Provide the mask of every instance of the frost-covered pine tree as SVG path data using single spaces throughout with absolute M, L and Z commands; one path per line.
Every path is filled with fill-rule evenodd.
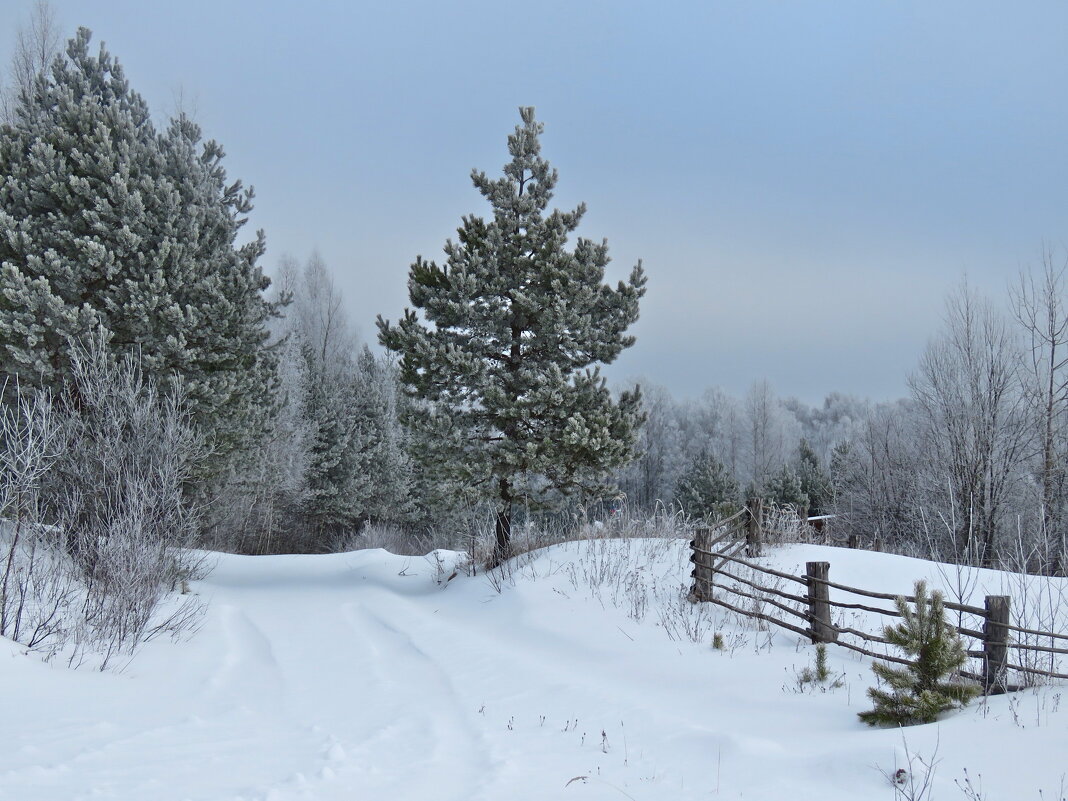
M 271 283 L 258 264 L 266 248 L 263 231 L 241 245 L 237 240 L 252 208 L 253 190 L 228 178 L 223 162 L 225 152 L 215 140 L 202 141 L 201 128 L 180 114 L 160 137 L 165 179 L 178 198 L 174 214 L 157 220 L 161 266 L 140 274 L 120 317 L 132 331 L 128 346 L 139 348 L 154 369 L 162 373 L 178 372 L 183 378 L 194 413 L 202 427 L 211 433 L 213 446 L 218 454 L 247 454 L 248 446 L 256 444 L 275 408 L 274 399 L 278 374 L 276 349 L 269 345 L 268 323 L 285 301 L 269 301 L 265 293 Z
M 675 490 L 675 501 L 687 515 L 701 516 L 710 514 L 728 516 L 737 510 L 740 499 L 740 491 L 737 483 L 726 467 L 708 449 L 704 449 L 694 457 L 686 471 L 681 475 Z
M 822 468 L 818 457 L 806 438 L 802 437 L 799 443 L 798 475 L 801 493 L 807 497 L 810 514 L 824 514 L 831 501 L 831 481 Z
M 362 515 L 365 520 L 405 523 L 411 519 L 415 511 L 414 500 L 411 496 L 413 473 L 410 457 L 406 449 L 403 430 L 399 417 L 395 368 L 384 358 L 376 356 L 364 345 L 356 361 L 354 413 L 357 417 L 361 434 L 361 455 L 359 473 L 364 478 L 364 508 Z
M 314 252 L 302 268 L 292 257 L 283 257 L 278 283 L 293 297 L 277 333 L 285 338 L 286 372 L 299 380 L 299 415 L 306 427 L 307 437 L 293 440 L 292 447 L 304 449 L 301 501 L 302 526 L 295 526 L 289 547 L 298 550 L 319 550 L 356 531 L 366 521 L 405 523 L 412 513 L 410 466 L 397 409 L 394 372 L 385 360 L 376 358 L 367 347 L 360 347 L 346 315 L 343 298 L 322 258 Z
M 411 268 L 408 286 L 412 307 L 396 325 L 379 318 L 380 340 L 387 348 L 401 354 L 401 378 L 410 393 L 426 402 L 416 421 L 434 429 L 442 467 L 496 505 L 496 561 L 508 557 L 513 503 L 533 500 L 545 490 L 598 492 L 604 490 L 604 474 L 632 459 L 641 412 L 639 391 L 625 392 L 614 402 L 597 365 L 610 362 L 634 340 L 624 332 L 636 320 L 645 280 L 640 264 L 614 289 L 602 282 L 608 259 L 607 243 L 578 238 L 569 250 L 567 239 L 577 228 L 585 210 L 583 204 L 571 212 L 546 212 L 558 174 L 540 154 L 541 125 L 535 121 L 533 108 L 520 108 L 522 123 L 508 139 L 511 160 L 497 180 L 477 170 L 471 174 L 475 186 L 492 206 L 492 218 L 464 217 L 457 242 L 446 242 L 444 265 L 418 258 Z
M 328 545 L 331 538 L 357 530 L 366 521 L 404 523 L 412 516 L 411 469 L 403 444 L 401 427 L 397 415 L 392 376 L 387 367 L 365 346 L 356 358 L 327 364 L 305 345 L 305 360 L 307 375 L 304 412 L 314 429 L 306 473 L 305 511 L 320 546 Z
M 356 530 L 363 508 L 364 478 L 360 473 L 360 446 L 363 432 L 355 407 L 356 386 L 350 362 L 339 363 L 324 360 L 311 343 L 304 341 L 302 347 L 307 382 L 304 391 L 303 414 L 312 426 L 313 433 L 305 477 L 305 514 L 313 530 L 313 538 L 321 542 L 342 532 Z
M 962 683 L 951 678 L 965 663 L 967 656 L 959 636 L 945 621 L 942 593 L 936 591 L 928 595 L 926 583 L 919 580 L 915 586 L 914 608 L 901 596 L 894 602 L 902 618 L 902 623 L 884 628 L 884 636 L 914 660 L 909 665 L 899 668 L 873 661 L 872 670 L 887 685 L 887 689 L 876 687 L 869 688 L 868 695 L 874 703 L 874 709 L 859 713 L 860 720 L 873 726 L 881 725 L 900 726 L 932 722 L 942 713 L 958 706 L 963 706 L 980 692 L 977 686 Z
M 810 504 L 810 497 L 804 492 L 801 479 L 788 464 L 783 464 L 778 472 L 770 476 L 763 485 L 762 496 L 776 505 L 781 507 L 788 506 L 799 512 L 803 509 L 808 509 Z
M 113 352 L 133 354 L 147 373 L 167 382 L 178 375 L 184 383 L 193 416 L 212 444 L 216 472 L 227 457 L 254 443 L 269 409 L 275 365 L 267 340 L 266 321 L 275 311 L 262 294 L 269 283 L 255 263 L 264 249 L 262 234 L 245 246 L 235 243 L 253 194 L 227 179 L 218 144 L 200 142 L 200 130 L 185 118 L 176 119 L 163 134 L 156 133 L 145 101 L 130 88 L 121 68 L 102 45 L 96 55 L 90 54 L 90 31 L 82 28 L 49 72 L 38 77 L 32 92 L 23 92 L 12 124 L 0 127 L 0 374 L 17 377 L 22 385 L 56 389 L 70 379 L 69 346 L 102 327 Z

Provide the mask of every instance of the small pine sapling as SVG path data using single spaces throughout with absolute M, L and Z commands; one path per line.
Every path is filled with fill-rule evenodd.
M 827 649 L 825 643 L 818 643 L 816 647 L 815 668 L 815 676 L 816 680 L 822 683 L 829 679 L 830 673 L 827 662 Z
M 932 722 L 943 712 L 968 703 L 979 691 L 977 686 L 950 680 L 950 676 L 962 667 L 967 657 L 959 635 L 945 622 L 942 593 L 935 591 L 929 595 L 924 581 L 918 581 L 915 586 L 915 603 L 913 609 L 903 597 L 898 597 L 895 603 L 902 617 L 902 623 L 884 628 L 884 636 L 893 644 L 905 651 L 913 660 L 909 665 L 899 668 L 876 662 L 871 666 L 876 676 L 888 685 L 888 689 L 873 687 L 867 690 L 876 708 L 859 714 L 860 719 L 872 726 L 900 726 Z

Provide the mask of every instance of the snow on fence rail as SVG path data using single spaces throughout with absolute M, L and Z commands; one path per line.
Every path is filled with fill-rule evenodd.
M 780 510 L 764 511 L 760 499 L 752 499 L 739 513 L 706 527 L 698 528 L 691 543 L 693 567 L 691 597 L 697 602 L 711 602 L 737 614 L 770 623 L 809 639 L 814 643 L 832 643 L 870 657 L 899 664 L 911 664 L 906 659 L 873 649 L 875 645 L 892 645 L 885 637 L 853 626 L 833 623 L 832 610 L 844 610 L 900 618 L 899 611 L 856 602 L 849 603 L 829 598 L 831 589 L 861 597 L 893 601 L 900 597 L 913 604 L 916 597 L 871 591 L 829 581 L 829 562 L 807 562 L 804 576 L 797 576 L 752 562 L 760 555 L 767 534 L 786 539 L 796 538 L 799 530 L 792 525 L 790 531 L 768 527 L 786 519 Z M 1068 680 L 1068 674 L 1008 661 L 1012 649 L 1021 654 L 1018 662 L 1029 661 L 1023 655 L 1047 654 L 1068 656 L 1068 647 L 1054 647 L 1053 641 L 1068 643 L 1068 635 L 1013 625 L 1010 621 L 1010 596 L 992 595 L 985 597 L 984 608 L 944 600 L 944 608 L 957 612 L 961 623 L 954 628 L 960 635 L 980 645 L 967 651 L 969 656 L 982 661 L 981 673 L 961 670 L 961 675 L 980 682 L 989 694 L 1018 688 L 1007 681 L 1010 670 L 1024 675 Z M 733 596 L 730 601 L 713 593 L 716 578 L 730 579 L 732 585 L 722 587 Z M 1012 634 L 1050 640 L 1050 645 L 1012 641 Z M 804 586 L 805 593 L 788 591 L 789 581 Z M 962 625 L 966 615 L 976 619 L 974 627 Z

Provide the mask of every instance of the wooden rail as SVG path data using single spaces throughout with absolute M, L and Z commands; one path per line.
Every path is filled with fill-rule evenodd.
M 916 597 L 868 590 L 830 581 L 828 562 L 807 562 L 805 574 L 798 576 L 753 562 L 752 558 L 761 553 L 766 532 L 762 526 L 762 504 L 753 499 L 739 513 L 695 531 L 690 559 L 694 564 L 691 597 L 696 601 L 713 603 L 732 612 L 775 625 L 816 642 L 835 643 L 851 651 L 896 664 L 911 664 L 910 660 L 873 650 L 866 644 L 893 645 L 885 636 L 832 622 L 832 609 L 858 611 L 895 618 L 901 617 L 900 611 L 857 602 L 844 602 L 830 597 L 830 589 L 870 599 L 915 602 Z M 1007 682 L 1008 672 L 1068 680 L 1068 674 L 1009 662 L 1009 651 L 1037 655 L 1067 655 L 1068 648 L 1010 640 L 1011 634 L 1068 641 L 1068 635 L 1027 628 L 1010 623 L 1010 599 L 1006 596 L 987 596 L 984 607 L 943 601 L 944 608 L 981 619 L 979 627 L 959 625 L 953 627 L 958 634 L 975 640 L 982 647 L 967 650 L 968 656 L 982 661 L 982 673 L 961 671 L 961 675 L 981 682 L 988 693 L 1016 689 Z M 806 587 L 805 595 L 792 593 L 781 587 L 786 580 Z M 775 616 L 774 610 L 807 623 L 806 629 Z M 716 579 L 731 581 L 718 595 L 714 591 Z M 750 605 L 733 603 L 723 596 L 728 594 L 749 601 Z M 741 575 L 735 564 L 750 572 L 748 577 Z M 761 582 L 760 574 L 776 580 Z

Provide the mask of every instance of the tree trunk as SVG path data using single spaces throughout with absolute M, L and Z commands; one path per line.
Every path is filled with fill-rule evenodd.
M 510 558 L 512 554 L 511 537 L 512 503 L 509 480 L 501 478 L 499 482 L 500 496 L 500 507 L 496 513 L 495 528 L 495 544 L 490 567 L 495 567 Z

